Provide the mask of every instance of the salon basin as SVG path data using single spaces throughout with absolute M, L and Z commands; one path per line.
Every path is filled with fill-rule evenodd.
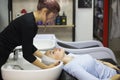
M 53 49 L 56 45 L 56 40 L 55 35 L 47 34 L 38 34 L 34 37 L 33 44 L 40 50 L 46 50 Z
M 8 60 L 6 64 L 4 64 L 1 68 L 3 80 L 57 80 L 58 76 L 59 77 L 62 70 L 63 63 L 61 61 L 59 65 L 53 68 L 47 69 L 41 69 L 33 65 L 27 61 L 22 57 L 23 58 L 20 58 L 16 61 L 12 60 Z
M 34 39 L 33 43 L 36 47 L 37 48 L 40 50 L 46 50 L 53 49 L 55 47 L 56 43 L 56 41 L 51 39 Z
M 41 39 L 35 38 L 33 42 L 34 46 L 38 49 L 43 51 L 55 48 L 56 44 L 56 40 L 52 39 Z M 22 46 L 18 46 L 14 49 L 22 49 Z

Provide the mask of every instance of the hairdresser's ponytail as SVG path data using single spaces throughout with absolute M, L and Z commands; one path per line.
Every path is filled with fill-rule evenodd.
M 38 3 L 44 3 L 45 0 L 39 0 Z

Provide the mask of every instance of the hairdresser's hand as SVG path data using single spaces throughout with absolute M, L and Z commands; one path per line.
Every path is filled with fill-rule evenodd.
M 49 65 L 48 68 L 52 68 L 60 64 L 60 61 L 56 61 L 56 62 Z

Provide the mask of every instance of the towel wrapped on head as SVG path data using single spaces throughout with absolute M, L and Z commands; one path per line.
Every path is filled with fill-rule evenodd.
M 41 59 L 44 64 L 48 65 L 53 63 L 57 61 L 58 60 L 56 60 L 45 55 L 43 55 L 43 57 Z

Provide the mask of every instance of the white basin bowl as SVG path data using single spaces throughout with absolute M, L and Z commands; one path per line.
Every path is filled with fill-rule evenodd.
M 21 61 L 24 63 L 21 63 L 17 62 L 18 64 L 22 66 L 22 68 L 25 68 L 23 70 L 12 68 L 14 67 L 10 67 L 14 64 L 12 63 L 13 64 L 10 63 L 6 65 L 6 64 L 1 67 L 2 74 L 3 80 L 57 80 L 60 75 L 61 71 L 62 71 L 63 63 L 62 62 L 57 66 L 53 68 L 47 69 L 39 69 L 35 66 L 29 63 L 26 62 L 28 61 L 23 61 L 25 62 Z
M 44 50 L 53 49 L 56 45 L 56 39 L 55 35 L 51 34 L 37 34 L 34 38 L 33 44 L 40 50 Z
M 36 47 L 37 48 L 40 50 L 46 50 L 53 49 L 55 47 L 56 43 L 56 41 L 51 39 L 34 39 L 33 43 Z
M 33 43 L 37 49 L 45 51 L 43 50 L 47 50 L 52 49 L 56 46 L 56 41 L 53 39 L 54 40 L 50 39 L 34 39 Z M 14 49 L 22 49 L 22 46 L 18 46 Z

